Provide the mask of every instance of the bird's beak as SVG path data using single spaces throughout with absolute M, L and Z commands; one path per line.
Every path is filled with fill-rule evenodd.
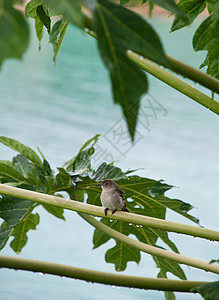
M 101 186 L 103 184 L 101 183 L 99 184 L 97 184 L 97 186 Z

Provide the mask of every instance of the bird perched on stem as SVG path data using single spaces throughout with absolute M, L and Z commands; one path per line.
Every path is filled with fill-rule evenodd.
M 105 216 L 107 215 L 107 211 L 110 209 L 112 210 L 112 214 L 113 214 L 118 210 L 129 212 L 127 208 L 126 207 L 126 203 L 124 195 L 125 192 L 112 180 L 108 179 L 106 179 L 101 184 L 97 184 L 100 185 L 102 187 L 101 200 L 102 205 L 104 208 Z

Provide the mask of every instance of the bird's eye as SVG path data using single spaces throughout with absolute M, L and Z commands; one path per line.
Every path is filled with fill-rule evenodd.
M 106 182 L 105 185 L 108 185 L 108 182 Z

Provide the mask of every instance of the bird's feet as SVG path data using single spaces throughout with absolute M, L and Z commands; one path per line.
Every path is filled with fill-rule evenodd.
M 113 215 L 117 210 L 118 209 L 114 209 L 112 212 Z
M 109 209 L 110 208 L 105 208 L 104 210 L 105 216 L 107 216 L 107 212 Z

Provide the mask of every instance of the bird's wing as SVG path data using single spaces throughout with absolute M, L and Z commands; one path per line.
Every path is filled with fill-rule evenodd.
M 123 201 L 125 202 L 124 192 L 125 193 L 120 187 L 118 188 L 116 188 L 116 190 Z

